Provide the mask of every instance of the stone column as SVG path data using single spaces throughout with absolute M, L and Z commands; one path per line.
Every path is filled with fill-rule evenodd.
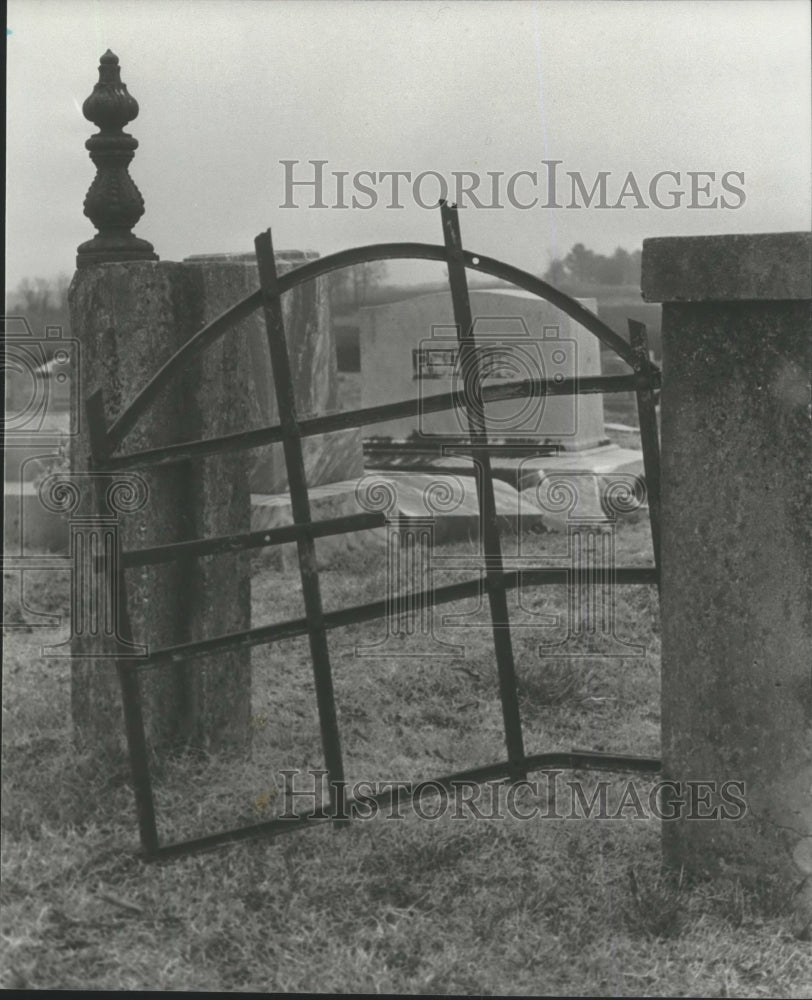
M 646 239 L 643 250 L 642 297 L 663 304 L 662 475 L 662 750 L 664 779 L 680 783 L 684 805 L 680 819 L 663 823 L 663 853 L 667 864 L 695 871 L 727 871 L 747 877 L 772 876 L 783 881 L 795 912 L 798 932 L 808 934 L 812 917 L 812 677 L 810 485 L 812 474 L 809 378 L 812 361 L 812 239 L 805 233 Z
M 98 82 L 82 111 L 101 130 L 86 143 L 98 172 L 85 201 L 85 213 L 100 232 L 77 249 L 77 269 L 69 293 L 72 328 L 79 343 L 77 406 L 82 420 L 71 452 L 71 475 L 80 484 L 92 471 L 84 400 L 102 389 L 107 427 L 127 407 L 158 369 L 204 325 L 204 296 L 199 268 L 158 261 L 151 244 L 129 232 L 144 213 L 144 203 L 127 170 L 139 143 L 121 129 L 138 115 L 138 105 L 122 82 L 117 57 L 109 51 L 101 59 Z M 122 637 L 154 648 L 247 628 L 250 624 L 250 562 L 247 554 L 230 554 L 127 570 L 126 584 L 132 636 Z M 241 649 L 199 661 L 188 661 L 144 674 L 142 684 L 148 742 L 157 751 L 182 744 L 211 749 L 245 745 L 250 733 L 250 649 Z M 142 472 L 146 502 L 122 517 L 118 530 L 125 550 L 214 535 L 247 531 L 250 527 L 250 498 L 243 456 L 234 453 Z M 191 364 L 162 393 L 124 441 L 123 453 L 242 430 L 247 425 L 246 348 L 241 338 L 227 335 Z M 76 737 L 110 759 L 120 758 L 124 733 L 115 663 L 109 651 L 76 636 L 72 648 L 72 713 Z M 109 514 L 100 501 L 90 515 L 100 519 Z
M 181 263 L 132 262 L 90 265 L 76 272 L 70 291 L 71 322 L 80 344 L 79 390 L 83 400 L 101 387 L 108 427 L 167 359 L 203 325 L 199 271 Z M 134 640 L 156 648 L 250 627 L 250 557 L 240 552 L 127 570 L 128 609 Z M 243 743 L 248 739 L 250 714 L 250 650 L 245 649 L 149 671 L 142 679 L 149 740 L 156 749 L 186 743 L 209 749 Z M 188 539 L 250 530 L 250 497 L 243 455 L 234 453 L 158 469 L 138 470 L 147 485 L 147 502 L 142 508 L 121 518 L 121 541 L 125 551 Z M 225 338 L 212 347 L 162 394 L 124 442 L 122 453 L 241 430 L 247 422 L 245 345 L 237 338 Z M 77 736 L 117 754 L 124 734 L 115 664 L 77 647 L 72 667 L 72 709 Z M 83 420 L 72 448 L 71 473 L 78 482 L 91 468 L 87 421 Z

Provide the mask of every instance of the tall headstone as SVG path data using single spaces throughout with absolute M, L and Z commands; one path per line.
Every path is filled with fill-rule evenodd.
M 360 338 L 363 406 L 372 406 L 442 393 L 461 388 L 457 338 L 450 293 L 440 292 L 362 309 Z M 470 295 L 476 340 L 486 354 L 487 385 L 501 381 L 540 378 L 558 379 L 600 374 L 600 344 L 596 338 L 556 307 L 522 290 L 471 289 Z M 593 448 L 605 441 L 601 395 L 505 400 L 485 406 L 489 433 L 492 439 L 554 445 L 566 452 Z M 453 409 L 367 426 L 365 436 L 401 440 L 451 439 L 467 435 L 464 409 Z M 594 300 L 583 303 L 594 310 Z
M 337 363 L 326 278 L 319 278 L 301 285 L 283 295 L 282 305 L 299 417 L 324 415 L 337 409 Z M 236 254 L 191 255 L 185 262 L 199 272 L 203 290 L 203 314 L 208 321 L 258 288 L 259 280 L 254 253 Z M 229 337 L 243 339 L 247 345 L 249 422 L 251 427 L 260 427 L 278 423 L 278 413 L 264 320 L 260 309 L 230 332 Z M 314 486 L 357 477 L 363 473 L 363 457 L 360 430 L 352 429 L 302 439 L 308 484 Z M 287 490 L 287 477 L 282 444 L 272 444 L 248 452 L 251 494 L 277 494 Z M 278 274 L 282 275 L 317 258 L 313 251 L 280 251 L 275 254 Z

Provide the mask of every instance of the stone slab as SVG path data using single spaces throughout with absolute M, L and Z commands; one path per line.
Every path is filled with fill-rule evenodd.
M 643 456 L 640 450 L 610 444 L 575 452 L 567 452 L 556 455 L 542 456 L 519 456 L 515 457 L 495 455 L 491 458 L 491 466 L 494 478 L 508 484 L 521 491 L 536 484 L 549 474 L 569 472 L 579 475 L 586 473 L 605 476 L 616 472 L 644 476 Z M 423 456 L 405 456 L 401 461 L 396 455 L 390 463 L 379 462 L 378 469 L 382 474 L 394 474 L 407 470 L 402 467 L 408 465 L 408 472 L 428 475 L 437 474 L 473 476 L 475 467 L 473 459 L 460 455 L 435 455 L 427 454 Z M 395 464 L 402 462 L 400 470 Z
M 313 521 L 384 509 L 386 516 L 394 519 L 400 516 L 432 519 L 436 544 L 460 541 L 473 541 L 478 538 L 479 520 L 476 485 L 473 477 L 410 473 L 370 473 L 360 479 L 322 485 L 309 491 Z M 519 531 L 543 527 L 543 517 L 530 496 L 522 497 L 512 486 L 500 481 L 493 481 L 500 532 L 515 534 Z M 387 535 L 385 527 L 316 540 L 318 563 L 324 564 L 341 552 L 385 547 Z M 270 495 L 254 495 L 252 499 L 252 530 L 258 531 L 294 523 L 288 494 Z M 295 543 L 275 547 L 280 550 L 282 562 L 286 565 L 297 558 Z
M 653 238 L 643 240 L 642 276 L 641 283 L 643 297 L 646 302 L 729 302 L 747 300 L 809 300 L 812 296 L 812 234 L 805 232 Z
M 521 491 L 552 474 L 560 475 L 569 473 L 579 476 L 586 474 L 608 476 L 614 473 L 623 473 L 640 476 L 644 475 L 642 451 L 621 447 L 617 445 L 609 445 L 570 454 L 515 460 L 516 478 L 516 485 Z M 504 459 L 499 464 L 499 469 L 508 468 Z
M 642 451 L 610 445 L 584 452 L 521 460 L 516 469 L 516 481 L 522 496 L 541 510 L 545 526 L 548 531 L 565 531 L 572 518 L 603 518 L 610 516 L 631 520 L 648 515 L 648 508 L 645 497 L 645 482 Z M 607 504 L 607 491 L 618 487 L 637 499 L 630 510 L 615 510 L 613 514 Z M 563 489 L 571 500 L 562 508 L 564 497 Z

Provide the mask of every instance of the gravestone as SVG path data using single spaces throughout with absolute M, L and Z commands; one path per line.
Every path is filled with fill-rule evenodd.
M 323 415 L 337 410 L 337 372 L 335 342 L 331 321 L 327 284 L 323 277 L 303 284 L 282 296 L 282 305 L 297 407 L 299 417 Z M 225 254 L 188 256 L 185 262 L 200 270 L 204 292 L 203 315 L 208 322 L 259 287 L 258 272 L 254 253 Z M 248 373 L 248 427 L 260 427 L 277 424 L 279 420 L 263 312 L 260 308 L 230 332 L 229 337 L 244 337 L 247 342 Z M 302 442 L 308 484 L 314 486 L 355 477 L 364 473 L 360 430 L 351 429 L 305 438 Z M 248 454 L 251 494 L 278 494 L 287 490 L 287 477 L 282 443 L 252 449 Z M 313 251 L 280 251 L 275 254 L 277 273 L 281 275 L 318 258 Z
M 64 335 L 61 327 L 48 327 L 43 331 L 34 331 L 24 317 L 8 316 L 6 320 L 5 339 L 5 402 L 3 435 L 4 451 L 4 551 L 6 556 L 30 554 L 40 550 L 67 552 L 68 533 L 64 518 L 45 509 L 39 501 L 37 489 L 39 483 L 48 473 L 65 466 L 71 436 L 77 432 L 76 406 L 71 407 L 73 385 L 76 375 L 76 341 Z
M 383 510 L 393 525 L 400 518 L 419 518 L 431 523 L 433 543 L 437 545 L 462 541 L 475 542 L 480 536 L 479 504 L 473 470 L 461 476 L 440 473 L 372 472 L 361 478 L 318 486 L 308 492 L 314 522 Z M 544 519 L 533 497 L 522 495 L 508 483 L 495 478 L 493 486 L 497 523 L 501 533 L 514 536 L 521 530 L 542 530 Z M 326 568 L 336 559 L 353 552 L 384 552 L 387 544 L 387 529 L 380 527 L 350 533 L 316 538 L 317 561 L 320 568 Z M 289 496 L 280 494 L 253 498 L 252 530 L 267 530 L 293 524 L 293 516 Z M 297 557 L 295 542 L 275 547 L 284 566 L 295 566 Z
M 371 406 L 439 394 L 462 388 L 459 377 L 457 336 L 450 293 L 440 292 L 361 309 L 361 373 L 363 406 Z M 557 379 L 600 374 L 600 343 L 594 336 L 553 305 L 521 290 L 471 289 L 470 295 L 475 337 L 483 349 L 488 375 L 485 385 L 531 378 Z M 545 445 L 571 453 L 605 444 L 602 396 L 591 395 L 505 400 L 486 405 L 486 418 L 490 440 Z M 426 413 L 367 426 L 364 436 L 416 442 L 449 441 L 468 435 L 464 410 L 453 409 L 437 413 Z M 583 300 L 583 304 L 595 312 L 595 300 Z

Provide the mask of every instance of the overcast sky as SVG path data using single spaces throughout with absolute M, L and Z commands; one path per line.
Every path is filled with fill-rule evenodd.
M 542 195 L 532 210 L 508 206 L 493 210 L 470 207 L 460 214 L 465 246 L 539 272 L 578 240 L 599 252 L 638 248 L 645 236 L 808 229 L 810 225 L 810 6 L 806 0 L 694 0 L 690 2 L 391 2 L 347 0 L 9 0 L 8 13 L 7 287 L 23 278 L 73 272 L 76 245 L 94 235 L 81 204 L 95 173 L 83 145 L 95 130 L 80 111 L 96 80 L 99 56 L 109 47 L 120 57 L 123 80 L 142 108 L 129 130 L 141 143 L 130 170 L 146 201 L 146 213 L 136 229 L 166 261 L 197 253 L 250 250 L 256 233 L 271 225 L 277 248 L 314 249 L 322 253 L 383 240 L 442 242 L 437 212 L 418 207 L 407 184 L 402 210 L 390 208 L 389 186 L 379 185 L 374 208 L 311 208 L 308 190 L 296 189 L 297 208 L 285 208 L 283 159 L 302 161 L 296 176 L 305 176 L 309 159 L 327 160 L 326 172 L 393 171 L 477 172 L 487 185 L 486 172 L 538 171 L 539 189 L 525 176 L 516 187 L 516 199 Z M 557 160 L 591 187 L 598 171 L 606 171 L 609 203 L 616 202 L 625 178 L 632 171 L 649 207 L 626 198 L 619 209 L 545 208 L 546 176 L 541 160 Z M 691 208 L 687 171 L 716 172 L 704 203 L 721 194 L 720 175 L 736 171 L 745 198 L 726 196 L 737 208 Z M 663 170 L 680 172 L 684 203 L 673 211 L 652 206 L 647 189 L 652 177 Z M 335 203 L 333 183 L 324 198 Z M 424 198 L 437 190 L 426 182 Z

